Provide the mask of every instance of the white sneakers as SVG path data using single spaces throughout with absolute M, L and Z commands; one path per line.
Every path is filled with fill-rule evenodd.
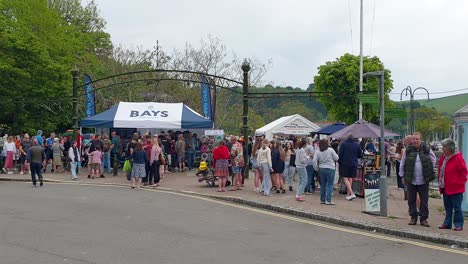
M 356 198 L 355 194 L 353 194 L 349 196 L 346 196 L 346 200 L 351 201 L 355 199 Z

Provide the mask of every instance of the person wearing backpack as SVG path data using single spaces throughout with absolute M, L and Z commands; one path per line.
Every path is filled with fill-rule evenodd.
M 429 216 L 428 204 L 429 192 L 429 183 L 435 179 L 435 174 L 434 169 L 436 157 L 433 151 L 423 142 L 421 133 L 415 132 L 412 138 L 412 144 L 407 147 L 402 157 L 400 165 L 400 175 L 403 179 L 403 183 L 407 185 L 409 214 L 410 214 L 411 218 L 409 225 L 416 225 L 418 219 L 417 200 L 417 196 L 419 193 L 420 201 L 420 224 L 426 227 L 430 226 L 427 220 Z
M 108 174 L 111 174 L 111 167 L 110 160 L 112 147 L 112 143 L 110 139 L 108 138 L 107 134 L 104 134 L 102 137 L 102 146 L 103 158 L 101 166 L 102 168 L 102 175 L 106 170 Z

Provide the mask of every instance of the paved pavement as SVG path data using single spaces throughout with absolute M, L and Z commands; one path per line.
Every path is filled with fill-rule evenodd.
M 365 232 L 328 225 L 315 224 L 308 220 L 283 216 L 259 210 L 211 200 L 184 196 L 176 193 L 154 192 L 146 190 L 132 190 L 126 187 L 75 185 L 46 183 L 44 187 L 32 188 L 29 183 L 15 182 L 2 182 L 0 189 L 0 263 L 9 263 L 161 263 L 328 263 L 421 263 L 428 264 L 451 263 L 465 263 L 468 252 L 428 244 L 420 245 L 416 242 L 397 240 L 391 237 L 381 238 Z
M 407 211 L 407 203 L 403 198 L 403 191 L 398 190 L 394 185 L 395 177 L 389 178 L 388 201 L 388 217 L 373 216 L 365 213 L 365 202 L 363 198 L 358 198 L 351 202 L 345 200 L 344 196 L 335 192 L 333 199 L 336 205 L 332 206 L 320 205 L 319 200 L 319 192 L 306 196 L 306 202 L 295 202 L 293 191 L 285 194 L 275 194 L 270 197 L 265 197 L 254 192 L 253 180 L 246 180 L 243 190 L 223 193 L 216 192 L 217 188 L 209 187 L 203 183 L 198 183 L 194 175 L 195 171 L 188 172 L 167 174 L 161 183 L 161 187 L 173 190 L 198 194 L 268 209 L 331 222 L 401 236 L 421 239 L 442 244 L 456 244 L 462 247 L 468 247 L 468 229 L 458 232 L 451 230 L 440 230 L 436 227 L 443 222 L 444 212 L 442 200 L 431 198 L 429 202 L 430 212 L 429 222 L 432 227 L 412 226 L 407 225 L 409 218 Z M 84 183 L 113 184 L 127 185 L 125 174 L 121 173 L 115 177 L 106 174 L 107 178 L 90 180 L 85 177 L 80 177 L 79 182 Z M 45 173 L 45 179 L 56 181 L 72 181 L 68 173 Z M 29 175 L 21 175 L 17 174 L 0 174 L 0 179 L 29 180 Z

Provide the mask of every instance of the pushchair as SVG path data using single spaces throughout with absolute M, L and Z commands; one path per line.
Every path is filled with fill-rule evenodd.
M 199 183 L 200 182 L 206 182 L 209 187 L 213 187 L 216 186 L 218 179 L 218 178 L 214 176 L 214 170 L 210 168 L 202 172 L 196 174 Z M 231 182 L 232 181 L 228 180 L 226 182 L 226 186 L 230 186 Z
M 214 171 L 210 165 L 212 164 L 212 160 L 209 157 L 211 156 L 206 153 L 205 152 L 202 156 L 202 160 L 206 161 L 206 162 L 208 166 L 209 167 L 202 171 L 200 169 L 196 174 L 198 182 L 206 182 L 209 187 L 213 187 L 217 184 L 218 178 L 214 176 Z M 227 179 L 226 186 L 230 186 L 231 182 Z

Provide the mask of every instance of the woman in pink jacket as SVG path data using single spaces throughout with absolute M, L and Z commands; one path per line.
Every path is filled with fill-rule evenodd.
M 152 184 L 153 188 L 159 186 L 160 178 L 160 166 L 161 164 L 160 157 L 162 153 L 162 149 L 159 145 L 158 137 L 154 136 L 153 135 L 152 143 L 153 145 L 151 149 L 149 163 L 150 163 L 149 182 L 150 186 Z
M 455 227 L 454 230 L 459 231 L 463 230 L 463 225 L 464 219 L 461 206 L 463 198 L 463 194 L 465 191 L 465 185 L 468 173 L 466 165 L 461 153 L 455 151 L 455 142 L 449 138 L 442 141 L 442 148 L 443 154 L 438 163 L 438 176 L 440 192 L 443 196 L 443 198 L 446 215 L 444 222 L 438 229 L 451 229 L 452 225 L 452 220 Z

